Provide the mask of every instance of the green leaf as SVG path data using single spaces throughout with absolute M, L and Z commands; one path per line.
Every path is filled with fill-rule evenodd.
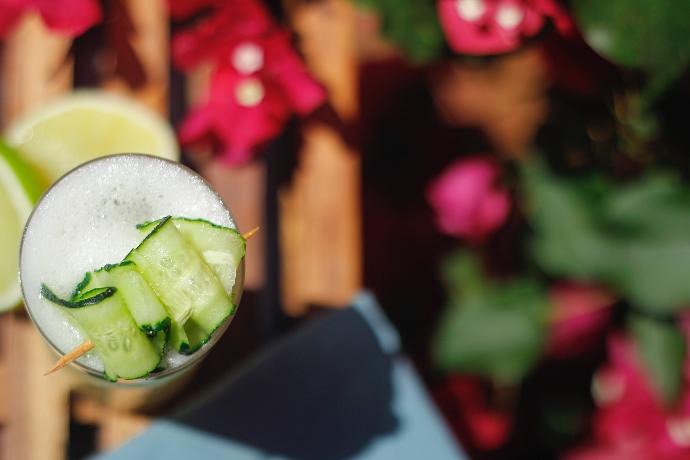
M 605 225 L 612 227 L 619 233 L 641 238 L 660 239 L 678 239 L 687 241 L 690 236 L 690 192 L 675 175 L 654 172 L 646 175 L 635 182 L 626 186 L 620 187 L 605 197 Z
M 690 191 L 675 176 L 659 173 L 651 173 L 632 184 L 620 188 L 606 197 L 607 201 L 604 226 L 611 238 L 611 243 L 619 247 L 620 264 L 615 276 L 609 280 L 639 308 L 657 314 L 668 314 L 684 309 L 690 300 L 690 285 L 688 278 L 690 271 Z
M 683 385 L 683 373 L 686 350 L 686 345 L 683 335 L 676 325 L 667 322 L 659 321 L 638 315 L 631 315 L 629 326 L 636 341 L 639 353 L 643 363 L 651 377 L 653 385 L 665 403 L 670 405 L 677 400 Z
M 687 0 L 574 0 L 572 5 L 576 18 L 585 39 L 595 51 L 617 64 L 646 71 L 650 80 L 644 96 L 648 99 L 654 99 L 684 71 L 690 61 L 690 25 Z
M 446 266 L 447 282 L 452 282 L 454 299 L 443 315 L 434 339 L 433 358 L 438 366 L 447 371 L 460 371 L 485 375 L 505 383 L 514 383 L 521 380 L 533 367 L 540 355 L 546 330 L 546 317 L 548 302 L 544 289 L 536 282 L 526 278 L 516 279 L 502 283 L 486 278 L 475 258 L 466 253 L 457 253 Z
M 461 299 L 480 298 L 484 296 L 487 287 L 482 270 L 481 264 L 474 255 L 466 251 L 457 251 L 444 260 L 442 264 L 442 273 L 450 299 L 452 303 L 460 303 Z
M 670 314 L 685 310 L 690 300 L 690 241 L 681 242 L 675 241 L 666 242 L 661 241 L 648 243 L 632 241 L 625 247 L 625 255 L 621 260 L 621 267 L 617 279 L 610 280 L 634 305 L 643 310 L 655 314 Z
M 596 207 L 599 201 L 594 190 L 600 187 L 595 181 L 580 184 L 553 176 L 541 164 L 533 164 L 523 167 L 523 183 L 527 208 L 535 236 L 532 240 L 530 247 L 533 257 L 544 270 L 552 275 L 582 279 L 591 279 L 606 278 L 613 269 L 611 265 L 616 258 L 615 250 L 597 228 Z
M 505 383 L 514 383 L 520 381 L 532 368 L 539 356 L 542 344 L 543 328 L 518 309 L 512 310 L 449 308 L 444 316 L 436 337 L 434 353 L 435 362 L 441 368 L 448 371 L 458 371 L 474 373 L 489 376 Z
M 434 2 L 430 0 L 355 0 L 362 6 L 376 10 L 380 15 L 382 22 L 382 34 L 399 47 L 412 61 L 422 64 L 438 58 L 442 53 L 444 46 L 444 38 L 437 15 Z
M 660 173 L 652 173 L 630 184 L 622 186 L 612 182 L 596 185 L 602 181 L 591 177 L 573 179 L 556 176 L 541 165 L 529 165 L 523 169 L 524 195 L 533 230 L 530 248 L 533 257 L 538 266 L 552 276 L 591 280 L 611 286 L 640 309 L 655 314 L 669 314 L 685 309 L 690 302 L 690 190 L 674 176 Z

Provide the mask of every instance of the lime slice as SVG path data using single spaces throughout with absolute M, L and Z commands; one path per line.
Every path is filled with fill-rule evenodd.
M 7 131 L 7 141 L 21 152 L 23 156 L 50 184 L 79 164 L 101 156 L 117 153 L 145 153 L 173 160 L 179 160 L 179 152 L 174 132 L 166 121 L 146 107 L 130 99 L 101 91 L 77 91 L 43 106 L 39 110 L 29 112 L 11 125 Z
M 0 141 L 0 311 L 5 311 L 19 304 L 21 296 L 18 280 L 18 261 L 20 241 L 24 225 L 32 209 L 33 205 L 38 199 L 42 191 L 42 187 L 36 173 L 11 149 Z

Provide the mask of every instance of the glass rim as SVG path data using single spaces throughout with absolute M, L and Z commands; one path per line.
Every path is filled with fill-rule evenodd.
M 119 379 L 115 382 L 111 382 L 103 378 L 105 374 L 75 360 L 70 365 L 98 379 L 102 382 L 119 386 L 135 386 L 148 384 L 174 376 L 190 369 L 201 361 L 215 345 L 228 328 L 239 307 L 244 288 L 244 281 L 245 259 L 243 258 L 237 271 L 236 279 L 232 294 L 232 300 L 235 306 L 235 312 L 218 327 L 211 335 L 210 340 L 194 353 L 181 365 L 169 368 L 159 372 L 154 372 L 144 377 L 129 380 Z M 27 231 L 35 212 L 48 194 L 67 177 L 78 170 L 90 164 L 118 157 L 141 157 L 161 161 L 178 167 L 199 178 L 206 186 L 219 200 L 223 207 L 228 213 L 237 230 L 237 223 L 232 213 L 220 195 L 202 175 L 180 162 L 153 155 L 141 153 L 116 153 L 98 157 L 77 165 L 65 173 L 44 191 L 33 207 L 23 228 L 20 243 L 18 271 L 20 286 L 24 308 L 33 324 L 50 348 L 59 356 L 63 356 L 71 350 L 62 352 L 46 335 L 34 317 L 28 304 L 22 277 L 22 270 L 24 243 Z

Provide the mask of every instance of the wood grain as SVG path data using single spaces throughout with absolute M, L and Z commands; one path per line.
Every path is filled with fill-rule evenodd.
M 361 286 L 361 266 L 360 160 L 358 154 L 349 141 L 346 130 L 356 122 L 358 109 L 356 14 L 352 4 L 344 0 L 324 0 L 317 2 L 305 2 L 294 0 L 285 2 L 291 21 L 299 37 L 299 42 L 309 68 L 328 90 L 330 104 L 339 119 L 337 123 L 327 122 L 316 116 L 304 123 L 302 129 L 303 144 L 296 173 L 291 184 L 280 192 L 280 234 L 282 269 L 283 302 L 288 315 L 304 314 L 310 304 L 338 307 L 347 305 L 352 296 Z
M 69 419 L 69 399 L 70 377 L 66 374 L 49 378 L 41 376 L 56 358 L 48 348 L 33 325 L 22 312 L 2 315 L 3 343 L 2 359 L 5 373 L 12 377 L 2 380 L 2 403 L 5 413 L 1 448 L 3 458 L 23 460 L 47 460 L 64 458 L 68 435 Z M 24 17 L 16 29 L 5 42 L 2 55 L 2 120 L 5 125 L 27 110 L 37 107 L 71 88 L 73 70 L 72 59 L 68 56 L 71 40 L 50 34 L 36 15 L 29 15 Z

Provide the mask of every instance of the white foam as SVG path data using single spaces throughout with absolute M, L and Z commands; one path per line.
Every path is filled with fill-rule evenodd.
M 138 155 L 118 155 L 100 159 L 82 166 L 62 178 L 42 198 L 29 221 L 22 244 L 20 270 L 25 302 L 35 322 L 52 344 L 64 354 L 84 341 L 85 337 L 76 324 L 53 304 L 44 299 L 40 294 L 41 283 L 46 283 L 60 296 L 68 297 L 85 272 L 122 260 L 143 238 L 141 233 L 135 228 L 136 224 L 170 215 L 206 219 L 219 225 L 235 227 L 234 221 L 218 196 L 200 177 L 180 165 L 153 157 Z M 103 371 L 103 365 L 96 353 L 91 352 L 80 359 L 81 363 L 97 371 Z M 177 366 L 190 358 L 171 352 L 165 359 L 169 366 Z

